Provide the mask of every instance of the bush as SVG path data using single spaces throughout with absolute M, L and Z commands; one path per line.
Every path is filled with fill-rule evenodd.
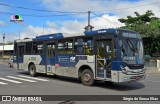
M 150 55 L 145 55 L 145 61 L 150 61 L 151 57 Z

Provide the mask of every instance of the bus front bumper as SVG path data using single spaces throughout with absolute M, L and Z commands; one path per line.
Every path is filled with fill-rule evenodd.
M 121 71 L 119 73 L 119 82 L 130 82 L 144 80 L 146 77 L 146 73 L 144 69 L 133 69 L 135 70 L 131 70 L 125 73 Z

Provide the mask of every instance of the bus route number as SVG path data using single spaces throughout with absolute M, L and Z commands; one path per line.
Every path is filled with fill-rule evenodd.
M 29 61 L 35 61 L 36 59 L 36 57 L 33 57 L 29 58 Z

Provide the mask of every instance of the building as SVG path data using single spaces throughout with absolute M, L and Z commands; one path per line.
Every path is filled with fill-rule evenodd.
M 4 55 L 3 58 L 6 59 L 10 58 L 10 56 L 11 56 L 13 52 L 14 46 L 13 44 L 9 45 L 4 45 Z M 0 46 L 0 58 L 2 58 L 3 46 L 1 43 Z

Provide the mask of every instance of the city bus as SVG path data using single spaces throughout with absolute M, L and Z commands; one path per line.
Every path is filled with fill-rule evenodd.
M 14 44 L 13 65 L 16 69 L 28 71 L 31 76 L 35 77 L 39 73 L 43 73 L 49 75 L 71 77 L 80 79 L 83 85 L 90 86 L 94 84 L 95 80 L 97 80 L 111 83 L 116 82 L 120 83 L 123 82 L 130 82 L 139 81 L 145 79 L 146 74 L 145 70 L 144 61 L 144 51 L 142 39 L 139 33 L 131 30 L 123 29 L 115 28 L 117 29 L 102 29 L 84 32 L 76 34 L 59 33 L 43 35 L 37 36 L 31 39 L 15 40 Z

